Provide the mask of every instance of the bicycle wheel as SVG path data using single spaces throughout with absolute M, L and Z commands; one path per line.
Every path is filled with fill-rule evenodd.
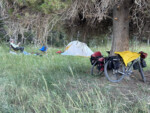
M 100 75 L 104 72 L 102 71 L 101 71 L 97 68 L 96 63 L 98 62 L 95 62 L 92 66 L 91 71 L 91 75 Z
M 120 64 L 119 69 L 109 69 L 109 67 L 108 69 L 109 63 L 112 61 L 108 60 L 105 65 L 104 68 L 104 72 L 107 79 L 112 82 L 119 82 L 124 78 L 125 74 L 124 73 L 125 69 L 125 65 L 122 63 L 124 62 L 120 62 Z
M 143 82 L 146 82 L 146 79 L 144 75 L 143 69 L 139 61 L 138 60 L 139 66 L 139 71 L 143 80 Z

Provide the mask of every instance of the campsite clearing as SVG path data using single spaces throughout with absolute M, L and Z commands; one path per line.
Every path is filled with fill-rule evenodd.
M 87 112 L 85 113 L 98 112 L 106 113 L 111 112 L 126 112 L 133 113 L 141 112 L 139 113 L 149 112 L 150 108 L 150 90 L 149 85 L 150 87 L 149 71 L 145 72 L 148 79 L 147 83 L 143 83 L 140 79 L 139 73 L 134 73 L 133 77 L 129 80 L 126 79 L 119 83 L 112 83 L 107 80 L 105 76 L 94 76 L 90 75 L 90 70 L 91 66 L 90 61 L 88 57 L 70 56 L 64 56 L 56 53 L 56 51 L 63 49 L 57 48 L 50 48 L 45 56 L 39 57 L 32 55 L 28 56 L 24 55 L 13 55 L 9 53 L 6 47 L 0 47 L 1 55 L 0 72 L 0 111 L 4 113 L 9 112 L 60 112 L 64 113 L 69 112 L 78 112 L 80 113 Z M 104 47 L 100 47 L 92 49 L 94 51 L 103 50 L 101 51 L 104 55 L 108 54 L 104 51 L 108 50 Z M 30 52 L 35 50 L 35 48 L 26 48 L 26 50 Z M 149 61 L 150 57 L 149 55 L 147 59 L 148 67 L 146 70 L 150 67 Z M 150 55 L 150 49 L 146 48 L 147 51 Z M 145 47 L 139 49 L 145 50 Z M 134 51 L 139 51 L 138 49 Z

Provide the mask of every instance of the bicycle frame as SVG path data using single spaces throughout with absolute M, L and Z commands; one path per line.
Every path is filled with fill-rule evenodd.
M 126 76 L 130 76 L 132 72 L 132 68 L 135 63 L 138 62 L 139 62 L 139 58 L 135 59 L 129 66 L 130 67 L 124 67 L 126 68 L 122 71 L 124 72 L 118 71 L 121 75 L 122 74 Z

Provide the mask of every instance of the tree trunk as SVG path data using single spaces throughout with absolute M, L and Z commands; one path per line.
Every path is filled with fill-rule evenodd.
M 148 36 L 147 42 L 147 46 L 149 46 L 150 44 L 150 40 Z
M 124 51 L 129 50 L 129 19 L 130 21 L 129 13 L 129 9 L 131 2 L 131 0 L 124 0 L 123 3 L 115 5 L 113 11 L 113 39 L 112 44 L 111 51 L 110 55 L 114 55 L 114 52 L 117 51 Z

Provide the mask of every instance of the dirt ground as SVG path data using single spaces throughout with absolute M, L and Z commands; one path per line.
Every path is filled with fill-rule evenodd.
M 93 80 L 94 81 L 99 84 L 100 89 L 101 88 L 104 87 L 105 84 L 107 87 L 111 87 L 112 89 L 116 89 L 122 93 L 124 94 L 137 93 L 142 98 L 146 96 L 149 98 L 150 94 L 150 71 L 145 71 L 144 73 L 146 78 L 146 82 L 144 83 L 140 74 L 139 71 L 135 70 L 137 71 L 134 71 L 132 75 L 129 77 L 122 78 L 124 79 L 118 83 L 113 83 L 107 80 L 107 78 L 103 75 L 105 74 L 98 76 L 94 77 Z M 82 81 L 83 83 L 83 78 Z
M 129 85 L 132 84 L 140 83 L 144 85 L 144 84 L 149 85 L 150 85 L 150 71 L 145 71 L 144 73 L 146 80 L 146 82 L 144 83 L 140 74 L 137 70 L 135 71 L 134 71 L 132 75 L 129 77 L 122 78 L 124 79 L 118 83 L 120 84 L 123 83 L 127 84 L 126 83 Z M 103 77 L 105 77 L 104 75 L 101 79 L 105 79 Z
M 150 85 L 150 71 L 148 71 L 144 72 L 146 80 L 146 82 L 145 84 L 142 80 L 142 78 L 139 72 L 137 71 L 136 70 L 133 74 L 132 76 L 131 74 L 131 79 L 132 77 L 131 81 L 136 82 L 140 81 L 144 84 Z M 133 80 L 132 81 L 132 79 L 133 79 Z
M 148 72 L 145 72 L 145 74 L 147 82 L 148 83 L 150 84 L 150 71 L 146 71 Z

